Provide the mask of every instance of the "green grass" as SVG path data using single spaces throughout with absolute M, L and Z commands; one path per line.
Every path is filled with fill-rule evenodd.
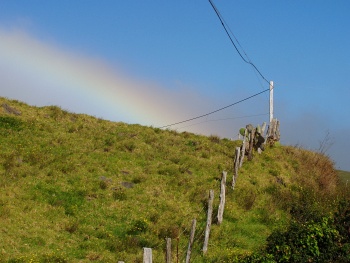
M 229 261 L 241 254 L 250 253 L 263 246 L 268 235 L 275 229 L 283 228 L 288 224 L 293 206 L 297 208 L 304 188 L 311 189 L 319 198 L 323 210 L 332 211 L 330 203 L 337 191 L 337 178 L 331 162 L 323 156 L 297 148 L 280 146 L 269 148 L 259 156 L 256 152 L 252 162 L 246 161 L 240 171 L 235 190 L 231 189 L 234 149 L 242 143 L 213 136 L 206 137 L 193 134 L 107 121 L 86 115 L 69 113 L 56 106 L 38 108 L 29 106 L 23 103 L 0 98 L 0 239 L 0 262 L 116 262 L 121 259 L 127 262 L 142 262 L 142 247 L 153 247 L 153 262 L 164 262 L 165 237 L 171 237 L 173 241 L 173 257 L 175 261 L 177 246 L 180 260 L 185 258 L 192 218 L 197 218 L 197 225 L 194 249 L 192 253 L 192 262 L 220 262 Z M 201 252 L 206 221 L 207 198 L 210 188 L 215 191 L 213 224 L 210 236 L 208 252 L 204 257 Z M 219 226 L 214 223 L 219 202 L 220 180 L 222 170 L 228 171 L 227 193 L 223 224 Z M 20 115 L 9 114 L 1 107 L 4 103 L 19 111 Z

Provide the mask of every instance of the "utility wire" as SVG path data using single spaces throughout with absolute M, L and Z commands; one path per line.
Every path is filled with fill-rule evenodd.
M 231 104 L 221 108 L 213 111 L 206 114 L 202 115 L 189 119 L 175 123 L 167 125 L 158 128 L 164 128 L 171 127 L 171 126 L 187 122 L 198 119 L 204 117 L 205 117 L 220 111 L 238 104 L 250 99 L 261 94 L 270 90 L 271 89 L 266 89 L 260 92 L 250 96 L 246 98 Z
M 219 16 L 222 20 L 222 22 L 226 25 L 226 29 L 227 28 L 229 32 L 233 37 L 236 41 L 239 46 L 243 52 L 245 56 L 249 62 L 253 63 L 245 51 L 240 43 L 237 38 L 232 31 L 229 25 L 225 20 L 223 16 L 221 14 L 219 10 L 215 7 L 214 10 L 216 10 Z
M 240 119 L 253 117 L 264 116 L 269 115 L 269 113 L 263 113 L 265 114 L 260 114 L 252 115 L 237 117 L 232 117 L 217 119 L 213 119 L 200 122 L 184 126 L 176 129 L 177 130 L 181 130 L 189 127 L 198 125 L 209 122 L 213 122 L 229 120 Z
M 262 78 L 264 80 L 268 83 L 270 83 L 269 82 L 259 70 L 251 61 L 246 54 L 245 55 L 247 56 L 248 60 L 245 59 L 237 47 L 232 38 L 226 27 L 223 19 L 218 10 L 211 0 L 209 0 L 210 3 L 215 12 L 219 19 L 225 31 L 231 42 L 235 48 L 237 52 L 244 62 L 251 65 L 259 74 Z M 232 34 L 238 43 L 240 45 L 236 37 Z

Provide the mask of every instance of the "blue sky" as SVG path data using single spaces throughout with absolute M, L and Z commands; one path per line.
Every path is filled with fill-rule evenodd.
M 33 105 L 59 105 L 70 111 L 89 114 L 107 119 L 160 127 L 201 115 L 233 103 L 267 89 L 268 85 L 252 68 L 241 59 L 231 43 L 208 1 L 74 1 L 13 0 L 0 2 L 0 96 L 21 100 Z M 266 78 L 274 81 L 275 117 L 281 121 L 282 143 L 317 150 L 328 133 L 330 148 L 327 152 L 335 162 L 336 168 L 350 170 L 349 153 L 350 115 L 350 50 L 349 17 L 350 2 L 345 0 L 293 1 L 223 1 L 215 0 L 214 3 L 239 42 L 240 46 Z M 171 127 L 180 131 L 186 130 L 206 134 L 216 134 L 222 137 L 235 138 L 239 128 L 249 123 L 256 125 L 268 120 L 268 92 L 205 118 Z

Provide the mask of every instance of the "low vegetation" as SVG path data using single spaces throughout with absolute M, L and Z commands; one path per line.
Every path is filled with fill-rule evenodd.
M 291 250 L 305 246 L 310 250 L 307 259 L 320 257 L 323 248 L 318 238 L 322 236 L 326 246 L 332 241 L 334 254 L 342 256 L 348 245 L 344 240 L 342 229 L 349 212 L 346 185 L 340 181 L 331 161 L 323 155 L 293 147 L 276 145 L 268 148 L 260 155 L 255 153 L 253 160 L 242 164 L 235 190 L 231 190 L 234 150 L 242 141 L 233 141 L 213 135 L 208 137 L 194 134 L 108 121 L 85 115 L 70 113 L 56 106 L 44 107 L 32 107 L 20 102 L 0 98 L 0 262 L 116 262 L 120 260 L 127 262 L 142 262 L 142 247 L 152 247 L 154 262 L 164 262 L 165 237 L 172 238 L 174 262 L 184 262 L 192 219 L 197 218 L 197 226 L 191 262 L 231 262 L 235 261 L 258 262 L 281 262 L 285 259 L 291 260 Z M 219 205 L 220 178 L 223 170 L 228 171 L 227 193 L 223 224 L 212 226 L 207 254 L 202 255 L 208 193 L 211 188 L 215 191 L 214 213 Z M 287 240 L 300 236 L 305 237 L 305 242 L 314 236 L 318 243 L 302 243 L 290 245 Z

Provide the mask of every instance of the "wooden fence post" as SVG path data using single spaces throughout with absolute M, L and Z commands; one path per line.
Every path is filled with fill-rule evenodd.
M 210 232 L 211 225 L 212 219 L 213 208 L 214 194 L 214 190 L 210 190 L 209 193 L 208 207 L 207 216 L 207 222 L 206 226 L 204 243 L 203 247 L 203 251 L 204 255 L 206 253 L 208 248 L 208 244 Z
M 221 186 L 220 199 L 220 203 L 218 209 L 218 214 L 217 218 L 219 226 L 221 224 L 223 220 L 223 216 L 225 203 L 225 199 L 226 183 L 227 172 L 225 171 L 222 172 Z
M 273 138 L 274 137 L 275 129 L 275 119 L 273 119 L 270 121 L 269 132 L 269 138 Z
M 196 224 L 196 219 L 193 219 L 192 222 L 192 226 L 190 236 L 190 238 L 187 251 L 186 260 L 185 262 L 188 263 L 190 262 L 191 253 L 194 240 Z
M 247 134 L 247 130 L 246 128 L 244 133 L 242 145 L 240 156 L 239 164 L 239 168 L 241 168 L 242 167 L 245 154 L 246 142 Z
M 280 120 L 279 122 L 276 118 L 276 140 L 279 141 L 280 141 Z
M 166 238 L 166 263 L 171 263 L 171 238 Z
M 251 133 L 249 145 L 248 159 L 250 162 L 253 158 L 253 151 L 254 141 L 255 133 L 255 129 L 252 129 Z
M 235 152 L 234 169 L 234 171 L 232 183 L 232 188 L 234 189 L 236 182 L 236 180 L 238 176 L 238 171 L 240 163 L 240 147 L 236 147 Z
M 272 121 L 270 123 L 268 131 L 267 139 L 266 139 L 270 145 L 273 145 L 275 142 L 280 140 L 280 129 L 279 131 L 280 122 L 276 119 L 272 119 Z
M 274 141 L 276 138 L 277 126 L 278 122 L 277 124 L 277 119 L 273 119 L 271 122 L 271 127 L 272 127 L 270 136 L 273 138 Z
M 263 136 L 264 133 L 266 128 L 266 122 L 263 122 L 261 129 L 261 135 Z
M 143 263 L 152 263 L 152 249 L 150 248 L 144 248 L 143 261 Z
M 178 263 L 179 261 L 179 237 L 177 237 L 176 253 L 176 262 Z
M 268 126 L 266 137 L 266 141 L 265 139 L 266 142 L 269 138 L 271 134 L 271 130 L 272 122 L 270 122 Z

